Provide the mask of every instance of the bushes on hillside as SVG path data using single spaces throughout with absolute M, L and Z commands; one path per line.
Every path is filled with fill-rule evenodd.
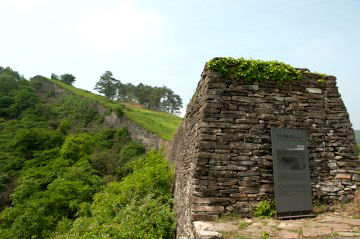
M 61 97 L 56 99 L 52 108 L 52 116 L 50 117 L 57 119 L 61 119 L 59 126 L 65 132 L 71 128 L 75 129 L 74 131 L 80 132 L 89 125 L 92 121 L 96 121 L 99 117 L 99 115 L 95 108 L 93 103 L 91 100 L 72 95 L 68 96 Z
M 91 235 L 97 238 L 106 235 L 110 238 L 172 238 L 175 226 L 174 217 L 172 210 L 171 188 L 173 177 L 173 171 L 162 154 L 153 150 L 144 156 L 145 149 L 142 144 L 132 141 L 126 129 L 107 130 L 94 134 L 85 133 L 77 135 L 68 135 L 65 140 L 59 131 L 51 131 L 47 132 L 42 129 L 32 129 L 28 130 L 20 130 L 14 140 L 15 149 L 30 158 L 26 162 L 13 160 L 23 164 L 19 179 L 17 181 L 18 186 L 12 195 L 12 205 L 0 213 L 0 234 L 2 239 L 39 238 L 86 238 Z M 104 180 L 100 179 L 99 174 L 103 176 L 116 176 L 117 180 L 124 178 L 121 182 L 113 181 L 104 186 Z M 24 135 L 30 131 L 34 132 L 34 138 L 26 142 Z M 55 143 L 48 144 L 51 140 Z M 18 166 L 13 165 L 13 169 Z
M 5 208 L 0 214 L 0 239 L 13 239 L 34 238 L 38 239 L 59 238 L 87 238 L 91 236 L 98 238 L 171 238 L 174 230 L 174 216 L 172 212 L 171 187 L 173 173 L 166 160 L 160 153 L 151 152 L 144 156 L 145 151 L 144 144 L 133 142 L 127 129 L 107 129 L 100 131 L 105 125 L 96 125 L 98 117 L 92 101 L 77 97 L 57 97 L 46 102 L 32 91 L 26 91 L 26 89 L 42 89 L 38 81 L 30 83 L 11 70 L 0 68 L 0 149 L 0 191 L 9 190 L 9 185 L 17 185 L 11 196 L 12 203 L 7 197 L 0 206 Z
M 92 201 L 92 197 L 100 188 L 102 184 L 101 178 L 97 176 L 95 171 L 88 161 L 89 157 L 94 147 L 94 142 L 89 134 L 82 134 L 77 136 L 68 136 L 61 148 L 38 152 L 32 160 L 31 159 L 22 172 L 18 181 L 18 186 L 12 195 L 13 202 L 11 207 L 6 208 L 0 215 L 0 235 L 8 235 L 11 239 L 24 238 L 48 238 L 57 225 L 57 222 L 63 218 L 74 219 L 76 216 L 81 204 Z M 42 145 L 47 145 L 48 142 L 39 141 Z M 42 150 L 44 146 L 39 146 Z
M 94 202 L 86 207 L 80 212 L 83 216 L 76 219 L 73 224 L 65 222 L 58 227 L 55 239 L 113 238 L 150 239 L 168 238 L 172 238 L 175 228 L 175 218 L 172 210 L 171 187 L 174 174 L 169 164 L 162 154 L 154 151 L 152 151 L 144 156 L 130 163 L 133 173 L 124 178 L 121 182 L 112 182 L 105 187 L 104 191 L 96 194 L 94 198 Z
M 60 132 L 56 131 L 52 131 L 42 128 L 32 128 L 28 129 L 18 129 L 12 141 L 13 148 L 20 152 L 27 159 L 32 158 L 35 151 L 39 151 L 60 146 L 64 140 L 64 136 Z
M 0 69 L 0 116 L 8 119 L 11 118 L 13 119 L 19 117 L 22 112 L 29 108 L 33 108 L 38 103 L 38 99 L 31 87 L 28 81 L 21 77 L 20 77 L 18 73 L 13 71 L 10 68 Z

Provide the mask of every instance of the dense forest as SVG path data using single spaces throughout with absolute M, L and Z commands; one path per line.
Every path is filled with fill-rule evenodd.
M 57 96 L 51 91 L 41 92 L 41 81 L 45 77 L 37 76 L 28 81 L 9 68 L 0 68 L 0 231 L 1 239 L 43 239 L 54 238 L 58 239 L 107 238 L 172 238 L 175 227 L 174 215 L 172 208 L 171 188 L 173 179 L 173 170 L 160 151 L 146 151 L 142 143 L 133 141 L 126 128 L 111 129 L 104 124 L 104 119 L 94 108 L 93 102 L 88 99 L 74 95 Z

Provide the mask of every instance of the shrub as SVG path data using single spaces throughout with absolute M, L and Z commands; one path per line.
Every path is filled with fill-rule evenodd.
M 94 194 L 100 190 L 102 186 L 102 181 L 88 161 L 89 155 L 91 154 L 94 142 L 89 134 L 83 134 L 75 136 L 68 136 L 61 148 L 57 148 L 41 151 L 34 153 L 34 159 L 26 162 L 18 180 L 17 187 L 12 195 L 12 206 L 5 209 L 0 215 L 0 234 L 6 236 L 0 237 L 10 239 L 35 238 L 42 239 L 51 237 L 59 221 L 63 222 L 60 227 L 66 227 L 66 219 L 73 220 L 77 217 L 79 211 L 85 203 L 91 203 Z
M 139 142 L 131 141 L 122 148 L 121 149 L 119 153 L 119 156 L 120 160 L 126 162 L 130 160 L 135 157 L 136 157 L 145 153 L 145 148 L 143 144 Z
M 58 129 L 62 134 L 66 135 L 70 129 L 71 125 L 72 124 L 68 121 L 70 120 L 65 120 L 67 119 L 61 121 L 59 126 Z
M 18 170 L 20 170 L 22 167 L 24 159 L 22 158 L 7 152 L 1 152 L 0 150 L 0 192 L 5 190 L 7 185 L 16 174 Z
M 66 96 L 57 98 L 52 108 L 56 118 L 60 118 L 62 120 L 67 120 L 72 128 L 77 128 L 86 127 L 89 123 L 98 119 L 99 115 L 94 106 L 92 101 L 88 99 L 77 96 L 71 95 Z
M 98 170 L 100 175 L 103 176 L 110 175 L 114 175 L 120 164 L 119 159 L 118 161 L 117 153 L 112 150 L 101 150 L 94 152 L 91 156 L 90 161 L 93 167 L 97 170 Z
M 66 231 L 62 223 L 55 237 L 57 239 L 76 239 L 99 238 L 113 238 L 152 239 L 169 239 L 173 238 L 175 227 L 175 217 L 172 211 L 171 186 L 174 175 L 173 170 L 162 154 L 154 151 L 151 151 L 144 156 L 130 163 L 133 173 L 124 178 L 121 182 L 112 182 L 107 185 L 103 191 L 94 196 L 94 200 L 89 209 L 86 205 L 81 213 L 88 216 L 79 217 L 75 220 L 71 229 Z
M 114 135 L 114 141 L 118 148 L 122 147 L 122 146 L 131 141 L 131 137 L 129 132 L 127 128 L 120 128 L 119 130 L 118 128 Z
M 261 239 L 271 239 L 270 234 L 268 232 L 264 231 L 262 235 Z
M 243 58 L 236 59 L 229 57 L 225 57 L 221 58 L 215 58 L 209 61 L 208 65 L 211 70 L 218 72 L 223 76 L 228 77 L 232 77 L 238 80 L 243 80 L 249 83 L 258 82 L 266 80 L 271 80 L 275 81 L 280 84 L 287 82 L 290 82 L 294 80 L 301 80 L 302 76 L 301 72 L 291 66 L 281 62 L 275 61 L 247 60 Z
M 35 151 L 43 150 L 59 146 L 63 143 L 64 139 L 63 135 L 59 132 L 55 131 L 49 131 L 48 129 L 40 128 L 33 128 L 29 129 L 18 129 L 11 143 L 13 147 L 17 150 L 22 153 L 25 158 L 28 159 L 32 158 Z
M 62 158 L 71 160 L 76 161 L 85 156 L 91 154 L 93 149 L 95 145 L 95 142 L 93 138 L 89 134 L 85 133 L 74 136 L 71 135 L 67 137 L 62 147 L 60 152 Z
M 120 106 L 116 106 L 114 109 L 116 113 L 116 115 L 120 118 L 122 118 L 124 115 L 124 113 Z
M 113 145 L 114 144 L 113 139 L 114 139 L 114 135 L 116 131 L 111 129 L 110 129 L 99 132 L 95 136 L 97 149 L 110 149 Z
M 274 216 L 275 212 L 274 208 L 275 206 L 273 201 L 265 200 L 267 201 L 260 201 L 257 205 L 253 212 L 254 216 L 259 217 L 270 217 Z
M 121 178 L 125 176 L 131 172 L 131 167 L 129 167 L 129 162 L 141 155 L 145 153 L 145 148 L 143 144 L 138 142 L 131 141 L 122 148 L 121 149 L 118 156 L 119 164 L 120 162 L 119 167 L 116 168 L 116 175 L 120 177 Z
M 39 100 L 31 88 L 26 88 L 19 90 L 13 98 L 13 103 L 9 108 L 9 115 L 15 118 L 19 116 L 23 111 L 29 108 L 33 108 L 39 101 Z

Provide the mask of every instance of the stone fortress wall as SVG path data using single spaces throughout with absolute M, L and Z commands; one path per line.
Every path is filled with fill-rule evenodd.
M 182 124 L 173 140 L 173 145 L 169 158 L 176 164 L 175 207 L 177 214 L 177 238 L 196 238 L 192 229 L 192 221 L 211 220 L 222 214 L 235 211 L 244 216 L 249 216 L 254 205 L 263 200 L 274 199 L 274 191 L 272 169 L 271 127 L 305 129 L 308 135 L 310 170 L 313 201 L 319 200 L 331 203 L 340 201 L 345 202 L 353 199 L 360 176 L 357 172 L 359 163 L 356 156 L 354 132 L 345 106 L 338 91 L 335 77 L 311 73 L 304 69 L 300 69 L 303 75 L 303 80 L 280 85 L 272 81 L 249 84 L 227 77 L 223 77 L 218 73 L 213 71 L 206 65 L 195 93 L 189 105 Z

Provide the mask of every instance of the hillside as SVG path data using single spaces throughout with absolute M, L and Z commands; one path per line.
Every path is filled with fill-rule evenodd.
M 115 112 L 119 118 L 123 117 L 138 122 L 140 117 L 145 118 L 141 121 L 144 128 L 149 128 L 153 123 L 156 129 L 151 132 L 165 139 L 170 139 L 175 129 L 175 122 L 181 121 L 178 117 L 148 110 L 132 104 L 120 105 L 107 101 L 103 97 L 59 83 L 50 82 L 47 78 L 38 76 L 28 81 L 9 68 L 0 68 L 0 239 L 11 239 L 33 238 L 42 239 L 129 238 L 173 238 L 175 226 L 175 218 L 172 209 L 171 189 L 173 182 L 174 172 L 161 151 L 151 150 L 147 152 L 143 143 L 134 140 L 127 127 L 112 127 L 105 120 Z M 105 107 L 105 112 L 100 111 L 99 104 Z M 164 123 L 168 118 L 172 122 L 168 124 Z M 60 87 L 48 89 L 55 84 Z
M 355 137 L 357 144 L 360 144 L 360 130 L 355 130 Z
M 105 106 L 113 110 L 117 111 L 121 110 L 128 119 L 141 126 L 148 131 L 155 134 L 161 138 L 167 140 L 171 140 L 181 122 L 181 118 L 175 115 L 170 114 L 162 112 L 151 110 L 141 107 L 136 106 L 130 103 L 118 103 L 107 99 L 106 97 L 95 94 L 89 91 L 83 90 L 56 80 L 49 80 L 63 88 L 70 91 L 75 94 L 100 103 Z

